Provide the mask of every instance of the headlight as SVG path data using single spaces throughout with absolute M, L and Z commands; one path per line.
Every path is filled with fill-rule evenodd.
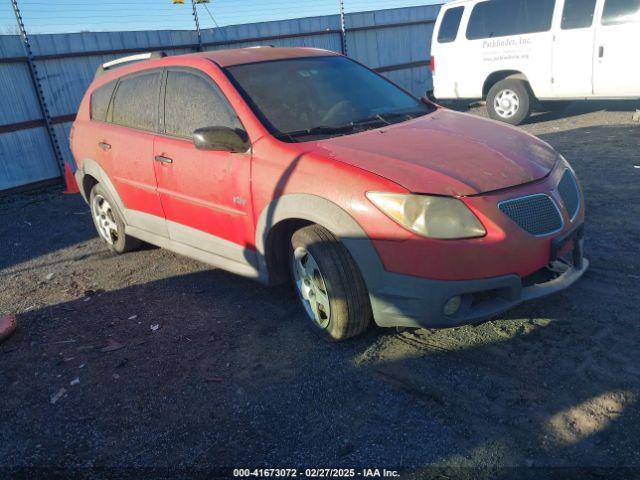
M 486 230 L 477 218 L 466 206 L 463 202 L 455 198 L 408 194 L 400 194 L 376 192 L 367 192 L 367 197 L 380 210 L 403 227 L 421 236 L 438 239 L 456 239 L 481 237 L 486 234 Z

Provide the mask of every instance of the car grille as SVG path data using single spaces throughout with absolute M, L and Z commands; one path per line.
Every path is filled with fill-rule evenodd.
M 562 228 L 563 224 L 562 218 L 557 207 L 551 198 L 544 194 L 537 194 L 528 196 L 510 199 L 499 203 L 498 208 L 519 226 L 530 234 L 540 236 L 550 234 L 558 231 Z
M 573 220 L 578 212 L 580 205 L 580 195 L 576 179 L 570 170 L 566 170 L 558 186 L 558 192 L 559 192 L 570 218 Z

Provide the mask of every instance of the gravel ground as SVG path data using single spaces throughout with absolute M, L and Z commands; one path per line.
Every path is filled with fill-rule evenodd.
M 33 467 L 81 469 L 77 472 L 146 472 L 134 469 L 180 467 L 192 473 L 219 467 L 393 467 L 420 478 L 441 474 L 491 477 L 512 467 L 635 467 L 640 475 L 640 333 L 638 241 L 640 237 L 640 124 L 631 121 L 633 105 L 573 104 L 563 112 L 538 114 L 523 128 L 553 145 L 572 162 L 585 188 L 588 220 L 586 249 L 593 266 L 578 284 L 551 299 L 530 302 L 482 326 L 440 330 L 374 330 L 353 341 L 330 345 L 312 335 L 292 294 L 285 288 L 269 288 L 151 246 L 123 256 L 112 255 L 97 239 L 87 208 L 79 195 L 62 195 L 58 187 L 0 198 L 0 314 L 17 313 L 19 330 L 0 347 L 0 469 Z M 457 467 L 482 467 L 480 472 Z

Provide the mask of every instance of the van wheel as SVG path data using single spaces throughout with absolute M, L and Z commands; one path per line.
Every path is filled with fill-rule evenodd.
M 329 341 L 340 341 L 357 335 L 368 329 L 372 316 L 371 307 L 365 283 L 357 266 L 347 250 L 334 235 L 320 225 L 310 225 L 295 232 L 291 240 L 292 247 L 290 264 L 294 287 L 307 316 L 310 320 L 315 331 Z
M 528 85 L 525 81 L 516 79 L 505 79 L 495 84 L 489 91 L 486 102 L 487 110 L 490 118 L 514 125 L 518 125 L 524 121 L 529 115 L 531 110 L 531 95 L 529 91 Z
M 93 221 L 100 238 L 105 242 L 110 250 L 120 254 L 134 249 L 140 246 L 141 241 L 125 234 L 125 227 L 124 222 L 120 215 L 114 206 L 115 202 L 111 198 L 106 191 L 100 184 L 96 184 L 92 189 L 90 195 L 90 206 Z

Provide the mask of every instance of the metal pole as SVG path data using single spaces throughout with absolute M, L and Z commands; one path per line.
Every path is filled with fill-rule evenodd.
M 64 159 L 62 155 L 61 149 L 57 139 L 48 107 L 46 102 L 43 89 L 39 79 L 30 43 L 18 4 L 16 0 L 11 0 L 13 9 L 19 29 L 19 33 L 27 56 L 27 61 L 29 68 L 31 78 L 36 92 L 40 107 L 46 126 L 48 134 L 61 175 L 64 179 Z
M 340 12 L 340 26 L 341 48 L 341 52 L 344 56 L 348 54 L 347 47 L 346 26 L 345 19 L 344 4 L 344 0 L 339 0 Z
M 198 15 L 197 13 L 196 4 L 196 0 L 191 0 L 192 6 L 192 12 L 194 19 L 198 41 L 198 49 L 199 51 L 203 51 L 202 41 Z

